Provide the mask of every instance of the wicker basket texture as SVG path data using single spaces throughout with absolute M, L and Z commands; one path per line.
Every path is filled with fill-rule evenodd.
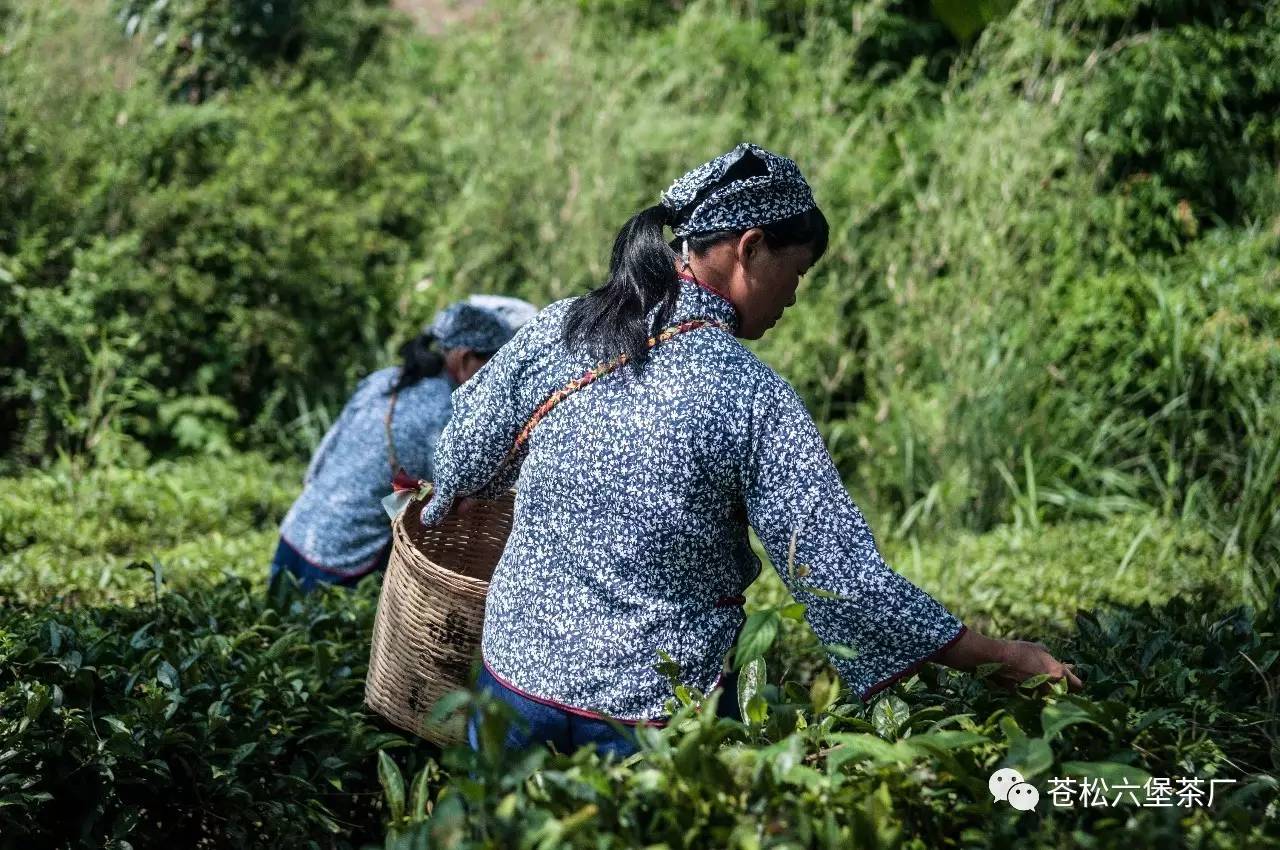
M 411 502 L 393 523 L 393 546 L 376 614 L 365 691 L 365 704 L 395 725 L 443 747 L 464 743 L 466 719 L 460 712 L 440 723 L 429 720 L 437 701 L 452 690 L 468 688 L 472 664 L 478 658 L 488 583 L 505 547 L 512 524 L 515 492 L 511 491 L 496 500 L 479 500 L 463 515 L 451 515 L 432 528 L 421 525 L 421 502 Z

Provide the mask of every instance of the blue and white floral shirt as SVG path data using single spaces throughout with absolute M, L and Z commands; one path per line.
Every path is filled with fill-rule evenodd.
M 857 658 L 831 657 L 842 678 L 862 699 L 910 672 L 957 639 L 965 628 L 946 608 L 887 566 L 858 507 L 851 501 L 811 416 L 793 388 L 730 333 L 710 326 L 686 332 L 655 347 L 639 378 L 626 366 L 562 400 L 536 427 L 516 462 L 501 466 L 519 431 L 549 395 L 597 364 L 566 349 L 560 340 L 568 299 L 547 306 L 453 396 L 453 413 L 435 452 L 436 496 L 422 509 L 425 523 L 438 522 L 456 497 L 493 496 L 514 485 L 517 492 L 513 529 L 488 591 L 482 645 L 484 661 L 496 678 L 536 699 L 622 720 L 662 720 L 671 684 L 657 669 L 662 649 L 681 666 L 681 681 L 710 691 L 746 619 L 741 607 L 724 601 L 742 594 L 762 568 L 748 540 L 748 522 L 823 643 L 851 645 Z M 737 328 L 737 313 L 727 299 L 684 280 L 672 324 L 695 318 L 715 319 Z M 786 569 L 794 534 L 794 570 Z M 808 586 L 840 597 L 810 593 Z
M 374 372 L 362 380 L 314 452 L 304 479 L 304 490 L 294 502 L 281 525 L 281 536 L 313 565 L 338 575 L 353 576 L 370 571 L 391 539 L 390 523 L 380 501 L 390 489 L 391 471 L 385 423 L 390 400 L 389 391 L 399 377 L 399 367 L 390 367 Z M 432 458 L 438 438 L 451 414 L 450 395 L 456 385 L 444 371 L 440 376 L 426 378 L 398 392 L 392 424 L 397 460 L 413 476 L 429 480 L 433 475 Z

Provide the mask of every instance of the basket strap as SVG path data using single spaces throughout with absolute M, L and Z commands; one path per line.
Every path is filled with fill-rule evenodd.
M 608 361 L 604 361 L 551 394 L 536 410 L 518 434 L 511 448 L 488 481 L 473 492 L 478 492 L 484 489 L 515 459 L 537 425 L 552 409 L 566 398 L 604 376 L 624 366 L 629 360 L 629 356 L 624 353 Z M 678 335 L 705 327 L 718 328 L 732 333 L 732 329 L 722 321 L 704 318 L 697 318 L 666 327 L 647 340 L 647 348 L 652 349 Z M 406 476 L 397 476 L 396 491 L 408 492 L 415 481 L 419 488 L 426 488 L 429 482 L 417 481 Z M 394 449 L 390 444 L 391 436 L 391 410 L 394 406 L 394 395 L 386 419 L 389 448 L 391 452 L 393 472 L 396 468 Z
M 393 391 L 390 395 L 388 407 L 384 418 L 384 422 L 388 454 L 392 476 L 394 477 L 399 467 L 397 456 L 395 451 L 392 424 L 393 415 L 398 395 L 398 391 Z
M 511 448 L 490 480 L 496 477 L 509 463 L 515 459 L 537 425 L 552 409 L 572 394 L 584 388 L 600 378 L 624 366 L 629 360 L 629 356 L 625 352 L 609 361 L 603 362 L 553 393 L 539 406 L 517 436 Z M 647 348 L 652 349 L 678 335 L 704 327 L 713 327 L 729 330 L 726 324 L 718 320 L 699 318 L 666 327 L 647 340 Z

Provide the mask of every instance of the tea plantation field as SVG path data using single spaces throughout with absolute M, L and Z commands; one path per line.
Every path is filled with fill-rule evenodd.
M 716 717 L 693 692 L 670 728 L 648 735 L 643 752 L 619 764 L 584 753 L 502 756 L 496 748 L 442 752 L 391 730 L 360 707 L 378 581 L 304 597 L 288 586 L 266 587 L 265 565 L 300 469 L 244 454 L 228 460 L 165 462 L 143 469 L 75 472 L 69 465 L 2 481 L 0 527 L 0 844 L 7 847 L 686 847 L 1280 847 L 1280 806 L 1277 802 L 1280 605 L 1260 613 L 1234 605 L 1238 587 L 1213 569 L 1212 549 L 1194 530 L 1142 515 L 1032 529 L 1007 526 L 983 535 L 924 544 L 885 546 L 890 563 L 989 634 L 1046 640 L 1057 656 L 1077 663 L 1087 682 L 1082 694 L 1006 692 L 976 676 L 930 665 L 864 707 L 842 690 L 770 570 L 751 590 L 750 611 L 777 622 L 759 705 L 746 724 Z M 1022 812 L 991 798 L 987 778 L 1012 766 L 1040 793 L 1036 809 Z M 490 710 L 486 730 L 496 736 L 503 718 Z
M 0 0 L 0 848 L 306 848 L 911 848 L 1280 848 L 1280 0 L 487 0 L 446 31 L 405 17 L 393 0 Z M 519 295 L 541 306 L 600 285 L 618 228 L 687 168 L 747 140 L 796 160 L 832 226 L 827 249 L 779 326 L 750 347 L 800 393 L 891 564 L 984 634 L 1042 641 L 1086 679 L 1082 693 L 999 689 L 988 674 L 927 666 L 864 706 L 847 692 L 771 569 L 749 590 L 750 640 L 762 654 L 739 695 L 675 690 L 675 720 L 623 763 L 584 754 L 500 754 L 501 711 L 462 692 L 444 708 L 484 710 L 482 748 L 441 751 L 390 728 L 360 705 L 379 582 L 306 596 L 265 579 L 279 521 L 300 488 L 304 465 L 360 378 L 391 363 L 441 307 L 477 292 Z M 1018 809 L 989 790 L 995 772 L 1020 776 Z M 748 723 L 717 719 L 713 701 L 739 699 Z

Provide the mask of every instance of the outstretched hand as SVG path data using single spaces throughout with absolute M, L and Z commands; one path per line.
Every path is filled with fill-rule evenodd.
M 1011 689 L 1027 679 L 1040 674 L 1047 674 L 1053 682 L 1065 679 L 1071 692 L 1077 692 L 1083 689 L 1083 682 L 1075 673 L 1073 664 L 1065 664 L 1057 660 L 1044 643 L 1018 640 L 1006 640 L 1002 649 L 1001 658 L 1002 667 L 994 673 L 993 678 L 1001 685 Z M 1044 682 L 1035 689 L 1036 694 L 1044 695 L 1050 691 L 1049 682 Z

